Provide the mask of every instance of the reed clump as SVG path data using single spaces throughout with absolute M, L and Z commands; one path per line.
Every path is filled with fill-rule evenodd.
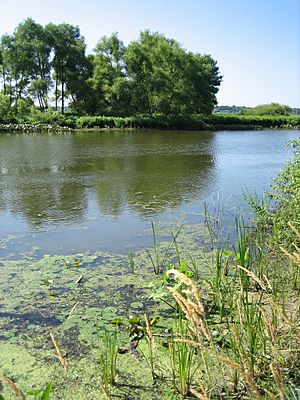
M 188 385 L 181 385 L 178 391 L 185 396 L 198 389 L 197 379 L 211 397 L 220 396 L 227 398 L 241 397 L 285 399 L 291 387 L 297 390 L 299 383 L 295 375 L 298 367 L 300 354 L 299 319 L 298 306 L 295 305 L 295 297 L 285 297 L 285 302 L 280 301 L 280 296 L 272 291 L 272 280 L 277 277 L 260 278 L 252 271 L 236 264 L 235 269 L 246 275 L 249 280 L 246 284 L 243 275 L 232 279 L 232 283 L 235 290 L 230 292 L 231 296 L 230 301 L 225 300 L 223 307 L 224 313 L 221 319 L 219 313 L 211 314 L 212 308 L 217 309 L 220 305 L 218 299 L 211 291 L 207 291 L 207 286 L 203 283 L 196 286 L 195 282 L 176 270 L 170 270 L 166 273 L 181 283 L 181 290 L 169 288 L 186 320 L 185 336 L 180 332 L 174 341 L 189 348 L 193 348 L 193 358 L 198 367 L 194 376 L 196 380 L 190 380 Z M 174 351 L 174 343 L 171 342 L 170 347 L 172 370 L 175 369 L 176 352 L 178 358 L 183 350 L 178 348 Z M 299 266 L 299 250 L 292 254 L 286 253 L 293 263 L 297 261 Z M 198 286 L 202 286 L 202 290 L 206 291 L 205 300 L 200 297 Z M 176 374 L 181 378 L 186 374 L 178 368 Z M 201 389 L 198 398 L 205 398 Z M 290 302 L 294 303 L 293 311 L 290 307 Z M 228 285 L 226 281 L 222 286 Z M 225 281 L 229 278 L 224 276 Z
M 226 398 L 297 399 L 300 393 L 300 380 L 299 375 L 300 361 L 300 243 L 299 222 L 300 208 L 299 151 L 296 150 L 295 158 L 287 165 L 276 180 L 272 200 L 276 200 L 269 209 L 266 202 L 254 208 L 259 211 L 256 215 L 255 228 L 246 228 L 242 218 L 236 219 L 237 237 L 236 245 L 229 249 L 221 241 L 206 208 L 206 221 L 213 248 L 211 276 L 196 280 L 177 269 L 169 269 L 165 275 L 175 283 L 167 288 L 176 302 L 181 322 L 174 330 L 169 346 L 170 362 L 174 389 L 183 397 L 190 396 L 198 398 Z

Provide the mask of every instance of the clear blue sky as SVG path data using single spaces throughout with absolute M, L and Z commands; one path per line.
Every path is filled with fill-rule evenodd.
M 221 73 L 224 77 L 218 96 L 219 105 L 242 105 L 251 106 L 264 103 L 279 102 L 295 107 L 300 107 L 300 0 L 43 0 L 0 0 L 0 34 L 11 33 L 20 22 L 29 17 L 42 24 L 66 22 L 79 26 L 90 51 L 101 37 L 117 31 L 125 43 L 138 38 L 139 31 L 147 28 L 153 31 L 158 31 L 180 42 L 184 48 L 192 51 L 211 54 L 218 62 Z

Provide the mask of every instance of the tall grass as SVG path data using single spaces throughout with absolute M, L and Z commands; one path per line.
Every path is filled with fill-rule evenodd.
M 185 338 L 186 332 L 184 322 L 180 317 L 177 324 L 177 333 L 179 332 L 180 336 L 176 337 L 172 336 L 172 340 L 169 342 L 169 349 L 170 363 L 172 375 L 173 387 L 175 391 L 179 392 L 181 396 L 186 396 L 191 393 L 191 387 L 193 380 L 193 376 L 195 372 L 196 368 L 194 360 L 195 349 L 186 342 L 183 338 Z
M 102 336 L 100 339 L 100 361 L 101 377 L 101 381 L 106 393 L 109 393 L 110 385 L 113 385 L 115 383 L 117 370 L 116 367 L 117 363 L 118 347 L 118 341 L 117 330 L 110 331 L 105 327 L 101 333 L 98 333 Z
M 207 398 L 207 392 L 211 398 L 233 398 L 282 399 L 297 398 L 300 393 L 300 380 L 297 372 L 300 367 L 300 328 L 299 299 L 300 241 L 299 222 L 300 208 L 299 151 L 294 158 L 281 173 L 276 181 L 275 191 L 272 196 L 277 200 L 276 209 L 273 203 L 269 209 L 267 202 L 255 207 L 258 211 L 256 229 L 246 229 L 242 217 L 236 220 L 237 239 L 232 252 L 220 243 L 211 219 L 206 209 L 205 219 L 212 242 L 216 248 L 212 255 L 211 275 L 207 278 L 194 281 L 176 269 L 167 271 L 168 276 L 173 276 L 180 290 L 169 288 L 186 321 L 186 329 L 185 334 L 179 329 L 173 334 L 181 337 L 180 341 L 194 351 L 193 356 L 194 362 L 199 363 L 198 371 L 189 379 L 189 384 L 176 385 L 178 392 L 185 396 L 192 393 L 198 398 Z M 173 385 L 177 378 L 174 345 L 172 340 L 169 345 L 173 367 Z M 178 350 L 178 361 L 182 350 L 187 351 L 184 347 Z M 184 383 L 184 369 L 181 373 Z

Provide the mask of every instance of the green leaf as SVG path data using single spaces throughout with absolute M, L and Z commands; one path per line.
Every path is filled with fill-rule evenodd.
M 49 400 L 50 398 L 50 396 L 52 388 L 52 384 L 50 383 L 49 383 L 44 390 L 40 398 L 40 400 Z
M 119 325 L 123 324 L 123 322 L 122 318 L 118 317 L 115 318 L 109 322 L 112 324 Z

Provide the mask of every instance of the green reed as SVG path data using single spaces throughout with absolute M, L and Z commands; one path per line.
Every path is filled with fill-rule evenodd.
M 100 359 L 101 377 L 102 383 L 106 391 L 109 393 L 109 385 L 114 384 L 115 382 L 117 370 L 116 370 L 118 350 L 118 339 L 117 330 L 115 329 L 112 331 L 107 330 L 105 327 L 101 333 L 100 344 Z
M 175 330 L 177 333 L 177 337 L 173 336 L 169 344 L 169 353 L 171 370 L 173 385 L 174 390 L 184 397 L 190 394 L 191 387 L 196 369 L 194 360 L 195 356 L 195 349 L 191 346 L 190 346 L 186 340 L 187 334 L 185 323 L 181 314 L 179 317 L 177 318 Z
M 130 251 L 129 254 L 129 264 L 130 272 L 133 274 L 135 274 L 135 265 L 134 256 L 132 251 Z

